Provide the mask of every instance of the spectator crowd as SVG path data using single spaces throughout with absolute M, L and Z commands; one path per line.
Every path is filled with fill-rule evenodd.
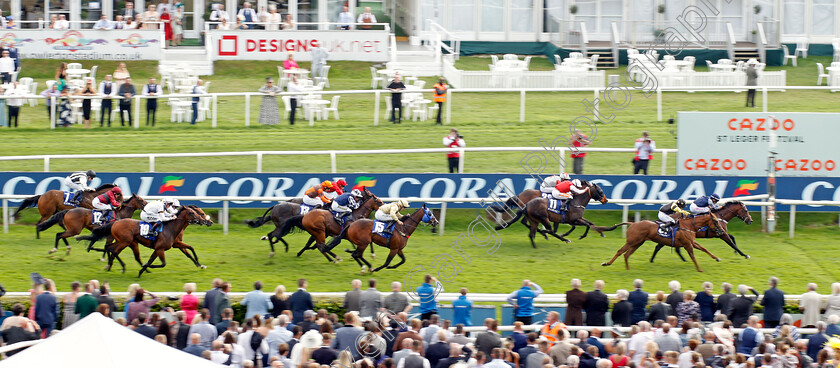
M 399 281 L 391 283 L 391 294 L 378 291 L 376 279 L 370 279 L 365 290 L 361 280 L 353 280 L 342 301 L 343 317 L 315 307 L 306 279 L 298 279 L 297 290 L 289 294 L 282 284 L 267 294 L 259 280 L 238 304 L 245 309 L 243 319 L 235 320 L 230 295 L 232 285 L 217 278 L 201 300 L 195 294 L 196 284 L 185 283 L 178 310 L 164 306 L 159 314 L 150 311 L 162 299 L 133 283 L 128 290 L 129 298 L 116 322 L 156 341 L 229 367 L 341 368 L 611 368 L 615 367 L 648 368 L 836 368 L 835 350 L 826 343 L 831 336 L 840 335 L 840 283 L 832 284 L 832 294 L 826 298 L 817 293 L 817 284 L 809 284 L 799 299 L 804 318 L 797 324 L 785 310 L 785 293 L 779 289 L 779 280 L 773 276 L 762 296 L 750 286 L 721 285 L 724 292 L 714 297 L 711 283 L 702 283 L 702 291 L 682 290 L 678 280 L 668 283 L 669 291 L 656 291 L 652 305 L 642 279 L 633 281 L 633 291 L 616 290 L 617 301 L 611 306 L 602 280 L 595 281 L 593 291 L 582 291 L 581 280 L 574 279 L 566 295 L 567 307 L 563 321 L 559 312 L 549 311 L 542 322 L 530 321 L 535 312 L 534 301 L 544 289 L 528 279 L 506 299 L 515 309 L 513 332 L 507 336 L 500 334 L 497 319 L 485 318 L 482 329 L 470 329 L 472 303 L 465 287 L 452 305 L 455 313 L 452 321 L 440 318 L 436 297 L 443 289 L 441 282 L 426 274 L 423 284 L 412 291 L 419 301 L 419 315 L 409 316 L 412 306 Z M 64 294 L 61 312 L 53 281 L 38 277 L 31 292 L 30 309 L 16 303 L 0 328 L 5 345 L 53 335 L 60 312 L 64 328 L 95 312 L 111 318 L 118 309 L 107 284 L 92 280 L 84 284 L 73 282 L 70 292 Z M 755 302 L 763 306 L 763 321 L 753 313 Z M 613 327 L 605 323 L 609 312 Z

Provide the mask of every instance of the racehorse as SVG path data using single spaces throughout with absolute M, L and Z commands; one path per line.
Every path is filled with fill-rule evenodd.
M 600 227 L 582 217 L 586 207 L 592 198 L 604 204 L 608 201 L 603 191 L 598 185 L 582 180 L 582 184 L 586 189 L 583 193 L 576 195 L 568 202 L 567 211 L 562 215 L 548 211 L 550 202 L 557 199 L 536 197 L 530 200 L 525 206 L 517 212 L 513 219 L 496 227 L 496 230 L 503 230 L 516 222 L 525 215 L 528 220 L 529 235 L 532 245 L 535 249 L 534 237 L 537 231 L 544 235 L 550 234 L 565 242 L 570 242 L 565 237 L 573 231 L 578 225 L 586 226 L 586 230 L 579 240 L 587 236 L 590 228 L 594 228 L 603 237 L 603 232 L 613 230 L 618 226 L 608 227 Z M 558 235 L 552 228 L 551 223 L 565 223 L 571 225 L 571 229 L 562 235 Z M 542 225 L 547 230 L 539 230 L 538 225 Z
M 673 239 L 669 237 L 664 237 L 658 234 L 659 224 L 652 221 L 644 221 L 632 223 L 623 223 L 618 225 L 631 224 L 627 229 L 625 245 L 619 249 L 610 261 L 602 263 L 602 266 L 609 266 L 622 254 L 624 254 L 626 269 L 629 270 L 629 257 L 643 244 L 648 240 L 668 246 L 681 247 L 687 251 L 698 272 L 703 272 L 700 268 L 694 254 L 695 247 L 704 252 L 717 261 L 721 260 L 695 241 L 695 232 L 691 228 L 709 227 L 718 235 L 725 234 L 719 218 L 712 214 L 703 214 L 695 216 L 679 219 L 678 226 L 674 228 Z
M 138 278 L 149 268 L 160 268 L 165 267 L 165 251 L 175 246 L 180 248 L 198 266 L 197 257 L 193 259 L 185 250 L 193 248 L 185 244 L 176 246 L 185 228 L 190 224 L 199 224 L 211 226 L 212 222 L 208 216 L 201 211 L 196 211 L 197 207 L 191 206 L 183 206 L 177 211 L 175 219 L 164 223 L 155 240 L 150 240 L 140 235 L 140 221 L 133 219 L 122 219 L 94 229 L 91 236 L 78 236 L 76 240 L 90 240 L 90 247 L 97 241 L 110 235 L 114 238 L 114 243 L 104 249 L 108 254 L 108 263 L 107 270 L 111 269 L 114 259 L 118 257 L 120 252 L 127 247 L 131 247 L 137 262 L 142 266 Z M 143 264 L 140 258 L 138 243 L 155 250 L 147 263 Z M 160 258 L 162 265 L 156 265 L 151 264 L 156 258 Z M 121 261 L 124 273 L 125 264 Z
M 370 269 L 371 274 L 384 268 L 394 269 L 406 262 L 403 252 L 409 238 L 419 225 L 421 223 L 428 223 L 432 226 L 436 226 L 438 221 L 430 210 L 424 205 L 409 215 L 403 216 L 400 221 L 404 223 L 402 231 L 404 235 L 395 229 L 389 239 L 377 234 L 372 233 L 374 221 L 369 219 L 362 219 L 355 221 L 349 225 L 345 236 L 347 240 L 356 245 L 355 251 L 352 251 L 352 256 L 362 268 L 363 275 L 366 269 Z M 371 264 L 363 257 L 364 249 L 373 243 L 390 249 L 390 252 L 384 264 L 374 270 Z M 389 265 L 396 254 L 400 257 L 400 262 L 392 266 Z
M 75 208 L 67 210 L 63 210 L 55 214 L 47 220 L 35 226 L 39 233 L 57 224 L 66 230 L 56 234 L 54 248 L 48 252 L 53 253 L 57 251 L 59 240 L 64 240 L 68 255 L 71 248 L 67 238 L 80 234 L 82 230 L 86 228 L 91 231 L 95 228 L 93 210 L 85 208 Z M 128 200 L 124 201 L 119 209 L 115 211 L 116 219 L 131 218 L 136 210 L 141 210 L 146 206 L 147 202 L 135 194 L 131 196 Z
M 279 235 L 284 223 L 291 217 L 300 215 L 300 207 L 302 200 L 296 198 L 291 201 L 285 202 L 281 202 L 269 208 L 262 216 L 252 220 L 245 220 L 245 223 L 252 228 L 257 228 L 270 221 L 275 225 L 275 229 L 270 232 L 261 238 L 261 240 L 269 240 L 271 251 L 268 257 L 273 257 L 275 253 L 274 245 L 281 241 L 284 245 L 287 253 L 290 245 Z
M 526 189 L 519 194 L 518 196 L 510 198 L 501 205 L 493 204 L 489 205 L 490 208 L 499 213 L 513 213 L 513 209 L 523 209 L 527 203 L 533 199 L 542 197 L 541 191 L 536 189 Z M 527 217 L 523 217 L 521 222 L 526 227 L 530 228 Z M 560 223 L 555 223 L 553 229 L 556 234 Z M 545 239 L 547 240 L 547 233 L 541 232 Z
M 331 262 L 336 263 L 342 260 L 326 246 L 326 236 L 336 236 L 341 234 L 342 228 L 335 219 L 331 211 L 317 209 L 311 211 L 304 215 L 295 216 L 287 220 L 283 225 L 279 234 L 281 237 L 286 235 L 295 227 L 305 230 L 312 235 L 304 247 L 297 255 L 300 256 L 305 251 L 309 249 L 318 249 Z M 353 210 L 348 221 L 354 221 L 358 219 L 366 218 L 384 203 L 366 188 L 363 191 L 363 195 L 360 206 L 355 210 Z
M 27 208 L 37 206 L 41 216 L 37 224 L 44 222 L 56 213 L 62 210 L 71 209 L 76 207 L 64 205 L 64 192 L 60 190 L 49 190 L 43 194 L 34 196 L 24 199 L 12 216 L 17 216 L 18 213 Z M 116 186 L 113 184 L 104 184 L 92 191 L 84 191 L 78 207 L 92 209 L 92 200 L 97 196 Z M 123 202 L 122 194 L 117 194 L 117 201 Z M 39 232 L 36 227 L 36 238 L 40 238 Z
M 740 255 L 749 260 L 750 256 L 742 252 L 737 246 L 734 236 L 728 233 L 727 222 L 736 217 L 742 220 L 749 226 L 753 221 L 745 204 L 740 201 L 731 201 L 712 211 L 723 221 L 722 226 L 724 233 L 719 235 L 710 231 L 707 227 L 704 231 L 700 228 L 690 230 L 696 231 L 695 238 L 720 238 L 725 242 Z M 657 253 L 664 245 L 658 243 L 649 262 L 652 263 Z M 681 248 L 676 248 L 678 256 L 684 261 L 686 261 L 679 250 Z

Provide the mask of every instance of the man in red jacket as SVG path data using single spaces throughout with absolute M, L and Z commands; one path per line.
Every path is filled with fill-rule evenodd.
M 462 136 L 458 132 L 456 128 L 452 128 L 449 135 L 445 136 L 443 139 L 443 145 L 452 148 L 465 147 L 465 142 Z M 449 166 L 449 173 L 455 173 L 459 172 L 459 167 L 460 155 L 459 151 L 449 151 L 447 155 Z

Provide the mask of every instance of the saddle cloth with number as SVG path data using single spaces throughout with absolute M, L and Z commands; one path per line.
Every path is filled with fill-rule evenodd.
M 565 211 L 560 210 L 561 202 L 561 201 L 557 199 L 553 198 L 548 198 L 548 210 L 551 212 L 558 214 L 564 214 Z
M 68 206 L 76 207 L 76 206 L 72 201 L 73 198 L 75 194 L 74 192 L 65 191 L 64 193 L 63 191 L 63 205 Z
M 142 221 L 140 221 L 138 225 L 139 227 L 140 235 L 145 238 L 149 240 L 154 241 L 156 238 L 156 233 L 152 230 L 155 224 L 153 223 L 146 222 Z
M 313 207 L 306 204 L 300 204 L 299 215 L 304 215 L 308 213 Z
M 396 223 L 392 222 L 388 227 L 388 223 L 377 220 L 374 220 L 374 224 L 372 230 L 372 234 L 376 234 L 381 236 L 385 238 L 391 238 L 393 230 Z
M 92 212 L 92 223 L 95 225 L 101 225 L 115 220 L 112 215 L 112 211 L 91 210 Z

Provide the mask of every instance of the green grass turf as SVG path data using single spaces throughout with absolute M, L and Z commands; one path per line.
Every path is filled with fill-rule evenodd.
M 341 98 L 341 120 L 318 121 L 314 128 L 301 121 L 296 125 L 260 126 L 257 122 L 259 98 L 251 99 L 251 127 L 244 127 L 244 97 L 219 98 L 219 128 L 211 129 L 209 120 L 194 126 L 169 122 L 169 107 L 161 102 L 156 128 L 96 128 L 87 130 L 79 126 L 51 131 L 43 105 L 22 108 L 21 128 L 4 131 L 0 155 L 16 155 L 86 153 L 122 153 L 326 149 L 370 149 L 440 147 L 440 139 L 448 132 L 449 126 L 434 126 L 432 122 L 405 122 L 397 127 L 381 118 L 379 127 L 372 127 L 373 96 L 346 95 Z M 458 127 L 470 146 L 538 146 L 538 139 L 551 140 L 569 134 L 569 122 L 586 113 L 580 100 L 593 98 L 592 93 L 528 93 L 526 105 L 526 123 L 519 123 L 518 94 L 502 93 L 463 93 L 454 95 L 452 102 L 452 127 Z M 598 124 L 592 147 L 629 147 L 642 130 L 648 130 L 660 148 L 676 148 L 675 126 L 655 121 L 656 100 L 635 92 L 628 108 L 615 112 L 614 123 Z M 342 156 L 338 159 L 339 169 L 345 171 L 412 172 L 444 172 L 446 168 L 442 154 L 418 154 L 410 157 L 403 155 L 379 156 L 376 161 L 359 156 Z M 216 62 L 216 75 L 208 77 L 211 92 L 254 91 L 262 84 L 262 76 L 277 76 L 275 62 Z M 673 92 L 665 94 L 663 103 L 665 119 L 680 111 L 759 111 L 742 107 L 743 93 L 696 93 Z M 798 91 L 770 92 L 769 102 L 772 111 L 798 111 L 837 112 L 836 95 L 826 91 Z M 255 171 L 255 159 L 250 157 L 157 159 L 157 171 Z M 524 153 L 469 153 L 466 158 L 466 172 L 521 172 L 518 163 Z M 332 62 L 331 82 L 333 90 L 370 88 L 368 62 Z M 66 171 L 86 167 L 104 171 L 145 171 L 145 160 L 135 159 L 90 161 L 70 160 L 52 161 L 52 171 Z M 320 172 L 330 169 L 327 157 L 266 157 L 264 171 Z M 627 154 L 591 153 L 587 159 L 586 173 L 631 174 Z M 830 57 L 812 57 L 801 60 L 799 68 L 787 67 L 789 85 L 812 85 L 816 73 L 815 62 L 830 63 Z M 56 62 L 48 60 L 23 60 L 24 75 L 34 77 L 40 84 L 53 76 Z M 155 61 L 131 62 L 128 68 L 138 86 L 155 73 Z M 463 57 L 457 63 L 463 69 L 486 69 L 489 57 Z M 5 170 L 43 170 L 40 161 L 3 162 Z M 544 58 L 536 57 L 531 64 L 534 70 L 551 69 L 551 64 Z M 99 62 L 100 78 L 113 67 L 109 62 Z M 667 174 L 675 173 L 673 156 L 669 161 Z M 608 70 L 606 74 L 623 74 L 623 69 Z M 660 167 L 656 162 L 654 172 L 658 173 Z M 426 78 L 428 86 L 435 78 Z M 380 106 L 384 117 L 384 101 Z
M 450 293 L 467 286 L 472 292 L 508 292 L 518 287 L 521 279 L 528 278 L 540 284 L 551 294 L 567 291 L 570 278 L 580 278 L 588 288 L 595 279 L 605 279 L 608 291 L 631 287 L 632 279 L 643 278 L 649 291 L 666 288 L 668 280 L 679 279 L 686 289 L 698 290 L 703 281 L 712 281 L 717 289 L 721 282 L 746 283 L 761 288 L 771 274 L 780 277 L 783 289 L 793 294 L 804 291 L 808 281 L 826 286 L 840 278 L 840 271 L 836 266 L 836 239 L 840 233 L 835 216 L 798 213 L 796 239 L 787 239 L 787 216 L 782 213 L 776 234 L 761 233 L 759 221 L 748 226 L 736 219 L 729 225 L 742 250 L 753 258 L 746 260 L 734 254 L 720 239 L 699 239 L 700 243 L 724 260 L 718 264 L 703 253 L 696 256 L 705 273 L 696 272 L 691 263 L 683 263 L 666 248 L 659 253 L 656 263 L 647 263 L 654 247 L 651 243 L 645 244 L 630 260 L 631 270 L 626 271 L 621 258 L 609 267 L 599 266 L 623 245 L 619 228 L 602 239 L 593 232 L 583 241 L 571 236 L 572 244 L 563 244 L 558 240 L 537 239 L 537 249 L 531 249 L 525 228 L 518 224 L 499 233 L 500 247 L 492 256 L 466 238 L 461 241 L 461 247 L 471 260 L 468 264 L 449 247 L 466 229 L 478 212 L 473 210 L 449 210 L 445 236 L 432 235 L 427 227 L 422 227 L 412 236 L 405 251 L 407 263 L 394 270 L 384 270 L 373 275 L 383 283 L 403 279 L 413 267 L 421 265 L 431 272 L 433 262 L 440 254 L 448 254 L 460 264 L 459 273 L 445 287 Z M 309 278 L 311 291 L 345 291 L 352 279 L 360 277 L 358 265 L 343 250 L 347 242 L 337 247 L 344 261 L 336 265 L 328 263 L 321 255 L 311 251 L 298 258 L 294 254 L 307 239 L 300 233 L 286 238 L 292 246 L 288 254 L 279 248 L 274 258 L 268 259 L 268 243 L 257 239 L 272 229 L 267 226 L 257 229 L 248 228 L 240 222 L 263 212 L 254 210 L 233 210 L 229 235 L 223 236 L 221 225 L 188 228 L 183 239 L 195 247 L 200 259 L 209 268 L 200 271 L 177 250 L 167 251 L 167 266 L 144 275 L 139 282 L 148 289 L 159 291 L 179 291 L 184 282 L 208 283 L 215 276 L 233 282 L 233 291 L 248 291 L 254 280 L 261 280 L 272 290 L 274 284 L 283 284 L 290 288 L 298 277 Z M 85 253 L 83 244 L 73 242 L 71 254 L 64 257 L 64 246 L 52 257 L 46 253 L 52 247 L 54 228 L 42 233 L 42 239 L 36 241 L 32 224 L 11 225 L 11 232 L 0 237 L 4 258 L 0 270 L 6 290 L 26 291 L 29 286 L 29 272 L 38 272 L 57 281 L 60 290 L 66 290 L 73 280 L 85 281 L 92 278 L 110 281 L 113 291 L 124 291 L 130 283 L 138 282 L 136 277 L 139 267 L 128 251 L 121 253 L 127 264 L 127 272 L 123 275 L 117 266 L 113 272 L 105 272 L 97 254 Z M 587 218 L 604 225 L 620 222 L 620 212 L 587 212 Z M 387 253 L 385 248 L 376 246 L 376 260 L 366 251 L 365 256 L 375 267 L 382 264 Z M 34 210 L 28 210 L 23 221 L 34 222 Z M 141 248 L 142 261 L 146 261 L 151 253 L 148 248 Z M 486 233 L 476 231 L 475 238 L 486 239 Z M 752 207 L 754 217 L 758 220 L 759 213 Z M 580 227 L 574 234 L 583 234 Z

